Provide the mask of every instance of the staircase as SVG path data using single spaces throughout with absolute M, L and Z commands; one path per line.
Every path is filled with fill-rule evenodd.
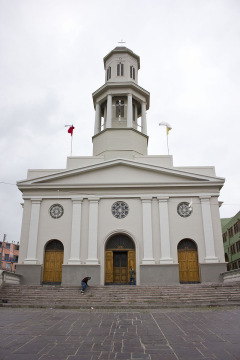
M 47 285 L 20 285 L 4 284 L 0 290 L 0 306 L 5 307 L 45 308 L 80 309 L 149 309 L 172 308 L 202 307 L 211 306 L 240 306 L 240 281 L 239 283 L 219 284 L 194 284 L 184 285 L 142 286 L 131 286 L 127 285 L 111 286 L 91 286 L 87 288 L 85 294 L 81 294 L 79 287 L 70 287 Z

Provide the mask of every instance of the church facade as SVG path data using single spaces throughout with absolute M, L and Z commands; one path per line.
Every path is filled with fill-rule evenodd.
M 148 156 L 148 142 L 146 112 L 150 107 L 150 93 L 138 85 L 138 72 L 140 68 L 140 57 L 126 47 L 117 47 L 104 57 L 105 84 L 93 93 L 95 116 L 94 134 L 92 138 L 93 146 L 93 156 L 85 157 L 68 157 L 66 169 L 58 170 L 29 170 L 26 180 L 16 183 L 23 195 L 24 202 L 19 261 L 16 272 L 22 275 L 23 283 L 32 284 L 48 283 L 68 285 L 79 285 L 82 278 L 91 275 L 93 285 L 124 284 L 129 283 L 129 270 L 131 265 L 136 271 L 136 284 L 166 284 L 212 282 L 222 281 L 220 274 L 226 270 L 222 240 L 218 196 L 224 182 L 223 178 L 216 177 L 214 167 L 174 167 L 172 156 Z

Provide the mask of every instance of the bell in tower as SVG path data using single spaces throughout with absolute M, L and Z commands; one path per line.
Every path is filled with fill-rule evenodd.
M 93 141 L 93 156 L 102 156 L 106 159 L 119 157 L 124 158 L 134 158 L 135 155 L 147 155 L 147 146 L 148 140 L 146 118 L 146 110 L 149 110 L 150 93 L 138 85 L 138 71 L 140 68 L 140 57 L 125 47 L 117 47 L 104 57 L 105 79 L 105 84 L 93 93 L 93 100 L 95 111 L 95 123 Z

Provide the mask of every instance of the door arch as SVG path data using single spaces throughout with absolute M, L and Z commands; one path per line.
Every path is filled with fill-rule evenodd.
M 195 242 L 193 240 L 189 239 L 184 239 L 179 242 L 177 249 L 178 251 L 179 273 L 179 279 L 180 283 L 200 283 L 199 272 L 198 255 L 197 246 Z
M 105 284 L 128 284 L 130 280 L 129 276 L 129 272 L 131 265 L 136 272 L 136 256 L 135 245 L 132 239 L 128 236 L 124 234 L 117 234 L 110 237 L 107 242 L 105 248 Z
M 62 280 L 62 268 L 64 252 L 64 247 L 61 241 L 54 239 L 55 240 L 51 240 L 46 244 L 45 248 L 44 269 L 43 282 L 46 283 L 60 284 Z

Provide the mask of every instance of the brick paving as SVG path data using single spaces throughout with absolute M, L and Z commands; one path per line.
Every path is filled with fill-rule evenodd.
M 205 359 L 230 360 L 240 360 L 240 345 L 239 341 L 240 329 L 240 308 L 234 308 L 195 310 L 191 309 L 179 310 L 157 310 L 141 311 L 91 310 L 27 309 L 10 309 L 0 308 L 0 360 L 103 360 L 107 359 L 128 360 L 201 360 Z

